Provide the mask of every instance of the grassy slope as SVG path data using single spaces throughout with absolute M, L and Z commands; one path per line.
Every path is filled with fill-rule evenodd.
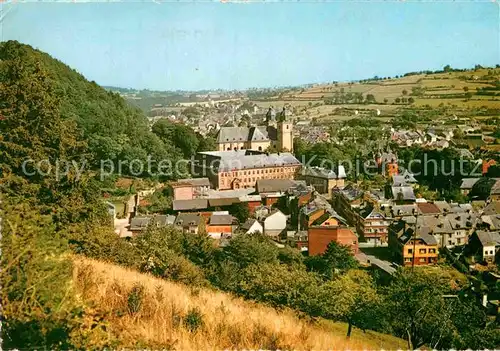
M 120 341 L 120 346 L 127 347 L 144 346 L 154 348 L 166 347 L 181 350 L 206 349 L 278 349 L 398 349 L 407 346 L 404 341 L 394 337 L 373 332 L 364 332 L 355 329 L 350 340 L 345 339 L 346 325 L 327 321 L 307 322 L 288 310 L 280 311 L 255 303 L 237 298 L 222 292 L 207 290 L 194 291 L 188 287 L 156 278 L 114 265 L 85 258 L 75 258 L 75 280 L 81 297 L 88 302 L 93 302 L 96 309 L 105 314 L 111 331 Z M 136 283 L 140 283 L 145 289 L 146 294 L 139 313 L 132 315 L 126 312 L 128 294 Z M 197 307 L 203 316 L 203 326 L 193 333 L 186 327 L 185 322 L 188 311 Z

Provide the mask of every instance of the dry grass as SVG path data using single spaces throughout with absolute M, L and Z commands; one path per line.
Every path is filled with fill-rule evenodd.
M 197 290 L 103 262 L 77 257 L 75 261 L 75 269 L 74 278 L 81 298 L 88 303 L 93 303 L 95 309 L 106 315 L 111 333 L 119 339 L 120 347 L 136 347 L 163 348 L 180 350 L 235 349 L 310 349 L 318 350 L 337 349 L 361 350 L 372 349 L 397 349 L 406 346 L 402 340 L 373 332 L 364 333 L 355 329 L 350 341 L 345 338 L 346 326 L 340 323 L 332 323 L 327 321 L 313 322 L 298 318 L 292 311 L 277 311 L 271 308 L 237 298 L 221 292 L 206 290 Z M 132 301 L 130 297 L 132 289 L 138 286 L 143 287 L 142 298 Z

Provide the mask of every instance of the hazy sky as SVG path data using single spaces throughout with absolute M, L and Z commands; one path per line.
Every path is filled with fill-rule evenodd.
M 337 80 L 342 81 L 400 74 L 410 71 L 441 68 L 447 64 L 457 67 L 471 67 L 475 64 L 492 65 L 500 63 L 500 15 L 498 3 L 488 2 L 441 2 L 418 3 L 404 2 L 258 3 L 103 3 L 15 3 L 4 5 L 0 31 L 2 40 L 15 39 L 44 51 L 64 62 L 98 84 L 162 90 L 175 89 L 189 90 L 222 88 L 227 89 L 301 84 Z

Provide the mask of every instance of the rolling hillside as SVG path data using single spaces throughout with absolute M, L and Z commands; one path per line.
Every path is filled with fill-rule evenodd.
M 400 339 L 370 331 L 365 332 L 355 329 L 349 341 L 345 336 L 347 328 L 345 324 L 319 320 L 315 322 L 300 318 L 290 310 L 278 311 L 266 306 L 237 298 L 225 293 L 208 290 L 198 290 L 106 263 L 84 258 L 76 258 L 74 275 L 76 285 L 82 299 L 87 303 L 91 303 L 98 314 L 106 316 L 109 333 L 120 339 L 116 347 L 134 348 L 138 347 L 161 348 L 181 350 L 208 349 L 348 349 L 397 349 L 406 347 L 406 343 Z

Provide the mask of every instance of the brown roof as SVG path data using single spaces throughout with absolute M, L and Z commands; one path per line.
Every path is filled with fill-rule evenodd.
M 433 203 L 417 203 L 417 206 L 419 210 L 420 214 L 440 214 L 441 212 L 440 208 L 436 205 Z

